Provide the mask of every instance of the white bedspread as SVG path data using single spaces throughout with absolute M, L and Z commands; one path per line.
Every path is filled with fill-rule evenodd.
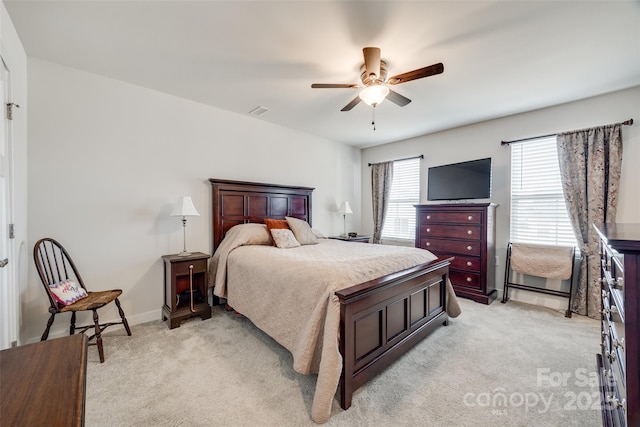
M 332 402 L 338 386 L 342 367 L 342 360 L 338 346 L 340 306 L 334 291 L 434 260 L 436 256 L 425 250 L 416 248 L 378 245 L 324 239 L 320 239 L 318 244 L 289 249 L 280 249 L 264 243 L 258 245 L 252 244 L 261 239 L 247 238 L 246 234 L 231 229 L 212 258 L 210 275 L 216 296 L 227 298 L 228 304 L 251 320 L 254 324 L 290 351 L 293 355 L 295 371 L 303 374 L 318 373 L 318 377 L 311 415 L 313 420 L 319 423 L 327 421 L 330 415 Z M 455 298 L 454 292 L 449 292 L 448 298 Z

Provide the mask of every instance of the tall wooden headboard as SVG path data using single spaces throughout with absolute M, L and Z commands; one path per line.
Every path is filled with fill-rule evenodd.
M 248 223 L 263 223 L 265 218 L 284 219 L 285 216 L 295 217 L 307 221 L 311 226 L 312 198 L 313 188 L 308 187 L 292 186 L 215 179 L 211 178 L 212 192 L 213 250 L 214 253 L 229 228 L 239 224 Z

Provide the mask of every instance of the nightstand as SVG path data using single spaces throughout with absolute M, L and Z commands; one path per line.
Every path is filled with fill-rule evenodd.
M 182 320 L 194 316 L 200 316 L 202 320 L 209 319 L 211 315 L 211 308 L 208 303 L 207 286 L 208 265 L 209 255 L 197 251 L 187 256 L 171 255 L 163 255 L 164 265 L 164 304 L 162 308 L 162 319 L 168 322 L 170 329 L 179 327 Z
M 371 236 L 365 235 L 359 235 L 355 237 L 335 236 L 328 237 L 331 239 L 334 239 L 349 242 L 356 242 L 369 243 Z

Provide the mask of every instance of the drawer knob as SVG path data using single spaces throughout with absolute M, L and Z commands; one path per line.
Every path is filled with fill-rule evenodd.
M 608 291 L 604 290 L 602 290 L 602 297 L 604 298 L 608 298 L 609 296 L 609 295 Z
M 426 231 L 428 233 L 431 231 L 430 228 L 427 228 Z
M 473 220 L 473 216 L 469 215 L 468 218 L 469 221 Z
M 622 339 L 614 339 L 613 341 L 613 345 L 615 348 L 619 348 L 622 350 L 624 350 L 624 338 L 620 338 Z
M 466 280 L 468 282 L 472 282 L 472 278 L 471 277 L 467 277 Z
M 428 215 L 427 214 L 426 219 L 431 219 L 431 217 L 432 216 Z
M 472 230 L 468 230 L 467 233 L 468 235 L 472 235 L 473 233 L 473 231 Z
M 467 246 L 467 250 L 470 251 L 473 249 L 472 246 Z
M 430 242 L 426 242 L 426 246 L 430 246 Z
M 618 277 L 614 282 L 616 288 L 618 289 L 622 289 L 624 286 L 624 278 L 622 277 Z
M 470 261 L 469 261 L 465 264 L 470 267 L 474 264 Z

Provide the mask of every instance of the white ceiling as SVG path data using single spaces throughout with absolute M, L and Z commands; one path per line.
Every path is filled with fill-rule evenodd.
M 625 1 L 275 1 L 4 1 L 28 55 L 146 87 L 245 115 L 259 105 L 270 110 L 258 119 L 360 147 L 395 141 L 471 123 L 540 108 L 640 85 L 640 1 Z M 402 108 L 386 100 L 376 108 L 376 131 L 371 127 L 372 109 L 362 102 L 348 113 L 339 110 L 358 94 L 355 89 L 310 89 L 311 83 L 359 83 L 363 46 L 380 47 L 391 76 L 442 61 L 445 73 L 395 86 L 395 90 L 413 101 Z

